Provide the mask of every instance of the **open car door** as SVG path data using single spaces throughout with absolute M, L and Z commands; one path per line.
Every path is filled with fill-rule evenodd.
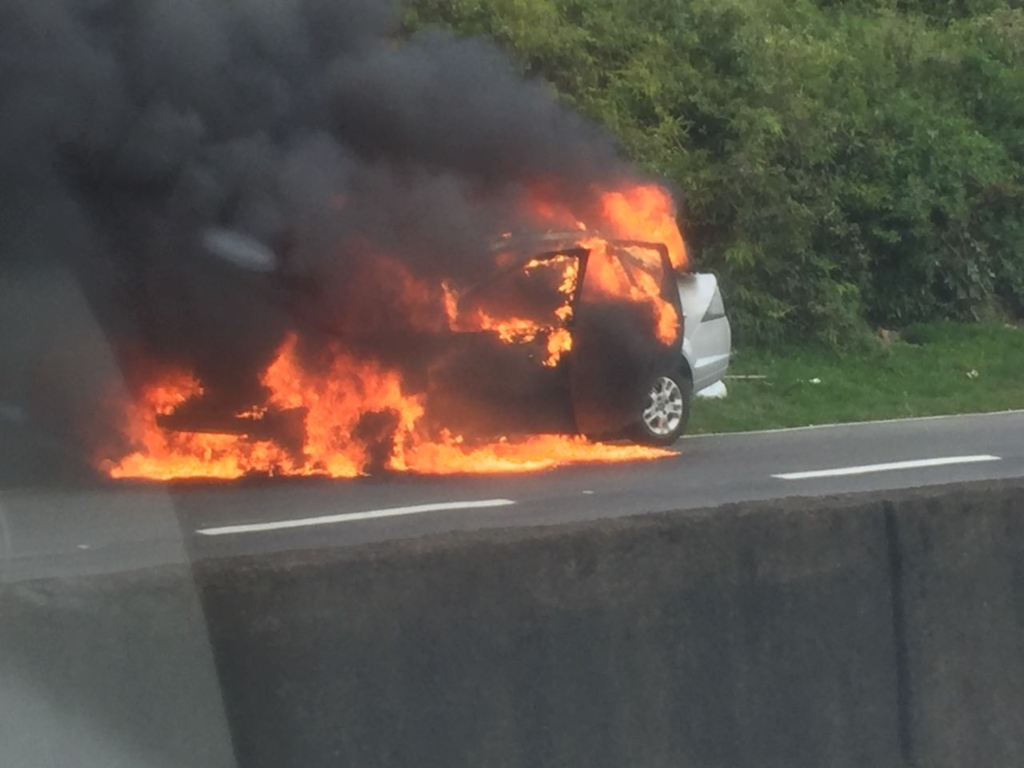
M 581 268 L 580 287 L 574 309 L 572 323 L 573 344 L 569 362 L 569 381 L 573 413 L 577 430 L 590 437 L 616 437 L 637 422 L 643 409 L 648 390 L 655 377 L 669 371 L 676 371 L 681 363 L 682 314 L 674 273 L 665 245 L 632 241 L 598 241 L 589 248 Z

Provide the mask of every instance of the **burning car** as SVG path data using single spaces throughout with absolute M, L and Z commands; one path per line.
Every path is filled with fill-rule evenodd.
M 99 458 L 98 465 L 108 476 L 165 479 L 196 477 L 235 478 L 246 474 L 354 476 L 381 471 L 436 473 L 530 471 L 563 464 L 658 458 L 686 430 L 691 395 L 721 380 L 730 358 L 730 329 L 715 276 L 691 271 L 667 192 L 655 185 L 600 196 L 602 229 L 526 228 L 529 234 L 505 235 L 479 251 L 476 273 L 417 273 L 385 251 L 354 241 L 343 251 L 344 280 L 317 271 L 236 231 L 207 231 L 200 240 L 221 265 L 225 284 L 267 304 L 249 317 L 277 317 L 277 340 L 244 370 L 210 356 L 188 367 L 148 355 L 124 362 L 131 399 L 119 405 L 120 448 Z M 210 349 L 230 349 L 226 336 Z

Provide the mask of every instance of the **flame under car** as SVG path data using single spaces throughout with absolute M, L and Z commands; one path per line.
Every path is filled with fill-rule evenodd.
M 729 361 L 730 333 L 715 277 L 673 270 L 668 249 L 660 243 L 605 239 L 593 233 L 575 232 L 527 239 L 504 238 L 496 245 L 489 277 L 470 285 L 427 284 L 379 259 L 372 262 L 377 280 L 351 283 L 356 291 L 375 285 L 368 297 L 333 305 L 318 289 L 318 282 L 273 271 L 275 289 L 295 319 L 294 327 L 257 383 L 263 394 L 251 402 L 230 402 L 188 372 L 152 380 L 142 391 L 142 405 L 131 411 L 133 453 L 106 465 L 110 476 L 167 479 L 202 476 L 228 478 L 254 473 L 348 477 L 385 470 L 439 473 L 526 471 L 567 463 L 655 459 L 685 431 L 691 393 L 718 381 Z M 627 446 L 583 441 L 574 435 L 600 440 L 628 437 L 643 445 Z M 334 305 L 343 313 L 332 318 L 322 311 Z M 395 305 L 380 300 L 393 286 Z

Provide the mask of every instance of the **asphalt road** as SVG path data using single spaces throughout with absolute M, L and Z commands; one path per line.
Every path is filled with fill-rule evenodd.
M 176 486 L 128 485 L 88 490 L 0 492 L 0 581 L 16 581 L 37 576 L 122 570 L 163 563 L 295 549 L 348 546 L 368 542 L 479 528 L 543 525 L 669 510 L 703 508 L 736 501 L 870 491 L 1024 475 L 1024 410 L 994 414 L 930 418 L 753 433 L 686 438 L 676 446 L 677 455 L 652 462 L 570 467 L 525 475 L 464 477 L 378 477 L 351 481 L 293 480 Z

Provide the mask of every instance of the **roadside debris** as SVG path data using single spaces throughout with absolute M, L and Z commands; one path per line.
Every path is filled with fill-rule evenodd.
M 712 399 L 724 399 L 728 394 L 726 385 L 721 380 L 695 393 L 697 397 Z

